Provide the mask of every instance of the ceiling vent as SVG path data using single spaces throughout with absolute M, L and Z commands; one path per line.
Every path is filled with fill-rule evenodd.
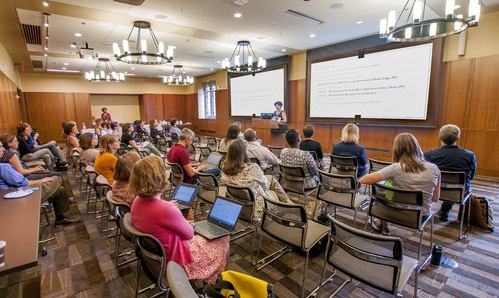
M 25 40 L 27 44 L 40 45 L 41 45 L 41 33 L 40 26 L 27 24 L 21 24 L 24 37 Z
M 248 0 L 232 0 L 232 3 L 239 6 L 242 6 L 248 3 L 250 1 Z
M 286 10 L 288 11 L 284 11 L 284 13 L 294 16 L 306 21 L 314 23 L 319 25 L 324 23 L 324 21 L 297 11 L 293 10 Z
M 114 2 L 118 2 L 131 5 L 138 6 L 142 5 L 145 0 L 113 0 Z
M 43 61 L 39 60 L 33 60 L 31 61 L 32 63 L 32 67 L 35 69 L 43 69 Z

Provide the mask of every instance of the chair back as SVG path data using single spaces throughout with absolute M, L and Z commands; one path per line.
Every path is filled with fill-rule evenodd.
M 314 151 L 306 151 L 310 153 L 315 161 L 318 161 L 318 156 L 316 152 Z
M 128 144 L 123 143 L 120 143 L 120 148 L 116 149 L 118 150 L 116 151 L 119 156 L 121 156 L 127 153 L 129 149 L 127 145 Z
M 200 147 L 195 147 L 197 152 L 198 155 L 199 153 L 199 162 L 201 162 L 205 161 L 212 152 L 211 148 L 204 146 L 198 146 Z
M 399 189 L 375 183 L 372 186 L 371 200 L 368 212 L 368 216 L 373 216 L 389 222 L 409 228 L 420 229 L 422 217 L 423 197 L 422 191 Z
M 218 147 L 218 145 L 217 141 L 215 137 L 206 136 L 207 147 L 208 146 L 213 151 L 217 151 Z
M 198 179 L 198 183 L 200 187 L 197 196 L 204 201 L 209 202 L 207 203 L 213 204 L 218 195 L 219 191 L 219 186 L 217 178 L 213 174 L 200 172 L 197 173 Z
M 252 157 L 251 159 L 250 157 L 250 162 L 253 163 L 257 164 L 260 168 L 261 166 L 260 162 L 258 158 Z
M 255 196 L 253 192 L 249 187 L 232 185 L 226 183 L 227 193 L 226 191 L 226 196 L 235 200 L 243 204 L 243 208 L 240 214 L 239 219 L 250 223 L 255 223 L 253 213 L 254 215 L 255 203 Z
M 305 209 L 303 205 L 283 203 L 284 202 L 269 200 L 264 198 L 264 204 L 263 215 L 261 221 L 261 229 L 268 234 L 277 239 L 295 247 L 304 249 L 305 245 L 308 223 Z
M 302 167 L 286 166 L 279 163 L 279 182 L 283 189 L 287 191 L 299 194 L 305 194 L 305 175 L 304 171 Z
M 466 174 L 464 171 L 460 172 L 441 171 L 441 185 L 440 200 L 463 204 L 462 203 L 464 198 L 466 194 Z
M 397 237 L 382 236 L 370 233 L 353 228 L 328 215 L 328 217 L 331 222 L 331 232 L 326 253 L 326 261 L 336 269 L 349 276 L 380 290 L 394 294 L 398 291 L 397 285 L 402 268 L 403 252 L 403 245 L 401 239 Z
M 113 197 L 113 193 L 112 190 L 107 192 L 106 197 L 106 202 L 108 209 L 108 211 L 111 216 L 115 216 L 117 207 L 121 207 L 122 209 L 123 210 L 119 212 L 125 212 L 126 213 L 130 212 L 130 207 L 129 205 L 125 203 L 120 201 L 116 201 Z M 119 214 L 122 216 L 125 214 L 123 213 Z
M 118 205 L 120 206 L 116 206 L 114 215 L 115 215 L 117 225 L 121 233 L 126 240 L 131 243 L 135 244 L 134 234 L 129 230 L 135 227 L 131 226 L 127 227 L 125 227 L 124 219 L 125 215 L 130 213 L 130 207 L 122 205 Z
M 192 287 L 184 270 L 181 266 L 171 260 L 167 265 L 167 279 L 174 297 L 179 298 L 199 298 L 199 297 Z
M 377 160 L 369 158 L 369 173 L 372 173 L 380 170 L 392 164 L 392 162 L 389 162 Z
M 342 175 L 350 175 L 356 177 L 357 177 L 358 169 L 358 162 L 356 157 L 352 156 L 345 156 L 331 155 L 331 162 L 329 172 L 332 173 L 336 173 Z
M 151 281 L 158 285 L 160 289 L 164 291 L 168 289 L 168 285 L 165 278 L 166 265 L 167 261 L 163 246 L 158 239 L 151 235 L 140 233 L 143 235 L 135 235 L 137 243 L 136 255 L 139 260 L 143 270 Z
M 320 177 L 320 182 L 319 187 L 317 193 L 317 199 L 321 200 L 327 203 L 338 205 L 342 207 L 354 209 L 355 200 L 356 196 L 358 190 L 356 180 L 354 176 L 334 174 L 335 173 L 328 173 L 323 171 L 319 171 Z
M 285 148 L 284 147 L 280 147 L 272 146 L 269 145 L 268 147 L 271 152 L 278 158 L 280 158 L 281 151 Z
M 170 166 L 170 175 L 169 179 L 170 183 L 174 186 L 177 186 L 177 184 L 183 182 L 184 178 L 184 172 L 182 166 L 176 163 L 173 163 L 167 162 L 167 165 Z

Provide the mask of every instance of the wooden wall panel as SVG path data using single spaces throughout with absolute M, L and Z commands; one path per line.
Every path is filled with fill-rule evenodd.
M 28 117 L 27 122 L 30 123 L 33 128 L 37 129 L 40 135 L 40 137 L 43 141 L 51 136 L 49 123 L 47 120 L 48 115 L 52 114 L 48 111 L 46 97 L 44 93 L 29 93 L 25 93 L 26 109 Z M 59 131 L 63 130 L 61 124 L 59 126 Z
M 143 94 L 142 98 L 144 114 L 143 116 L 141 112 L 141 118 L 147 122 L 151 119 L 155 118 L 160 120 L 165 119 L 164 112 L 163 95 L 159 94 Z
M 460 60 L 444 63 L 442 80 L 441 93 L 440 109 L 442 113 L 440 120 L 445 119 L 446 123 L 451 123 L 462 127 L 466 127 L 466 115 L 469 103 L 468 98 L 469 87 L 471 83 L 470 72 L 473 63 L 474 62 L 468 59 L 466 60 Z M 439 120 L 439 124 L 441 125 L 444 123 Z
M 21 115 L 20 102 L 16 97 L 17 93 L 17 89 L 16 86 L 4 73 L 0 72 L 0 133 L 8 133 L 6 132 L 14 133 L 18 124 L 22 119 Z
M 74 99 L 76 114 L 76 123 L 77 121 L 79 128 L 82 123 L 88 124 L 92 123 L 91 107 L 90 102 L 90 95 L 87 93 L 74 93 Z

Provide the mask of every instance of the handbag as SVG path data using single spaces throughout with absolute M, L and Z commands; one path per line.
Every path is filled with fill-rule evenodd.
M 215 285 L 207 285 L 203 291 L 208 297 L 215 298 L 225 298 L 229 297 L 234 298 L 273 298 L 274 296 L 272 284 L 247 274 L 229 270 L 223 272 L 218 277 Z

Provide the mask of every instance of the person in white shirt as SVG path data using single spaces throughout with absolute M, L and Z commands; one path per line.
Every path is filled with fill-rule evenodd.
M 261 143 L 257 140 L 256 131 L 251 128 L 247 128 L 244 133 L 244 137 L 247 142 L 247 150 L 249 158 L 257 158 L 260 163 L 260 167 L 264 170 L 270 167 L 277 166 L 280 160 L 267 148 L 261 145 Z

